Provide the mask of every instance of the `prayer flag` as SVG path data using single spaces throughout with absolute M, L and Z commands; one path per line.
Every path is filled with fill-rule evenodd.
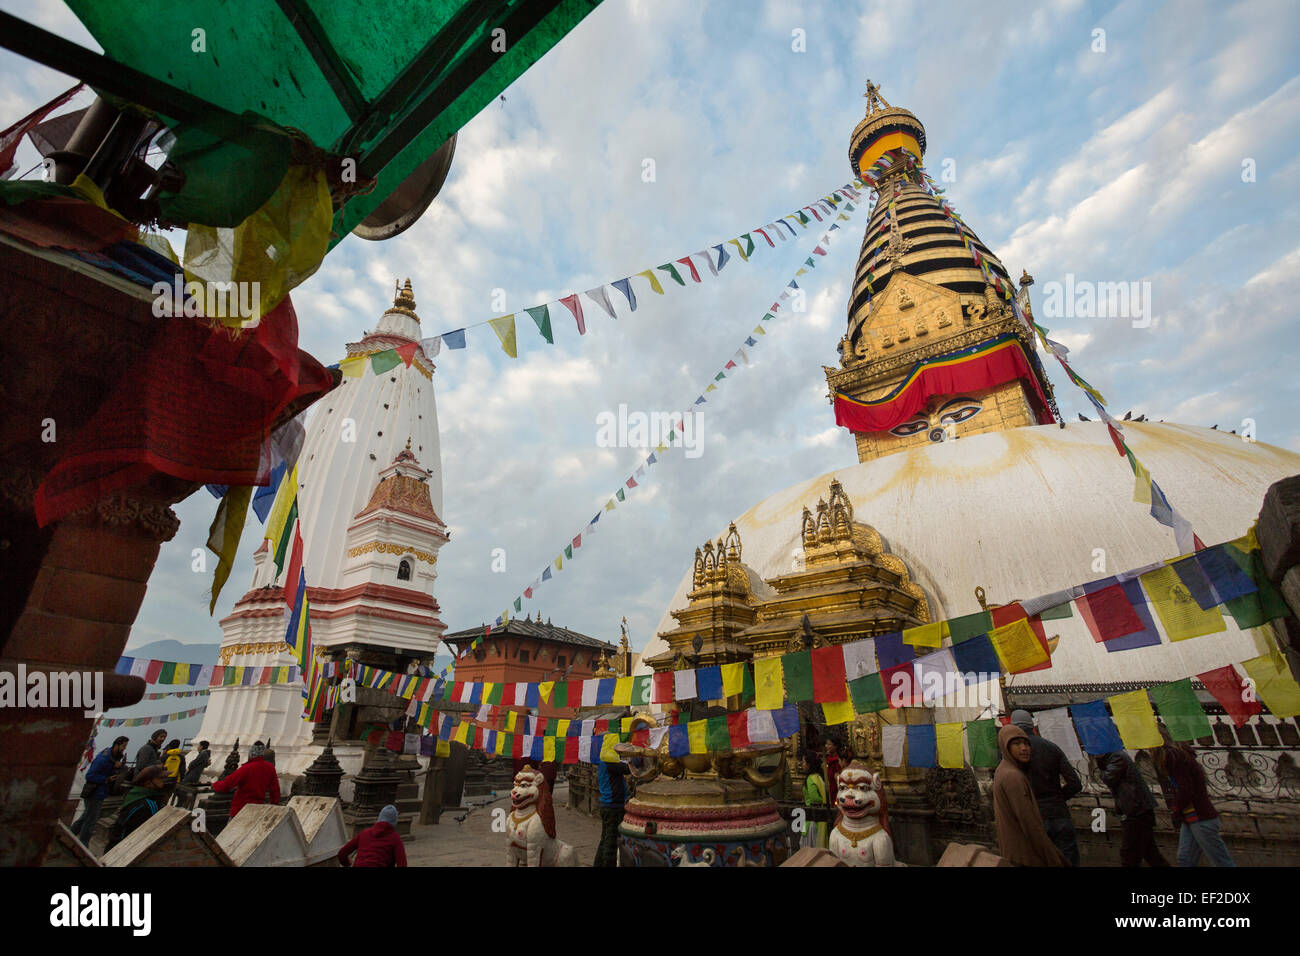
M 1109 700 L 1115 724 L 1126 749 L 1147 749 L 1161 746 L 1162 740 L 1150 702 L 1144 689 L 1139 689 L 1134 691 L 1113 696 Z
M 721 666 L 720 670 L 722 686 L 722 695 L 727 698 L 741 693 L 745 668 L 745 663 L 732 663 Z
M 636 312 L 637 304 L 635 293 L 630 283 L 630 278 L 624 278 L 611 283 L 614 287 L 623 293 L 628 302 L 631 312 Z
M 1260 626 L 1276 618 L 1288 616 L 1290 612 L 1289 607 L 1268 578 L 1264 570 L 1261 556 L 1257 543 L 1252 547 L 1248 545 L 1245 550 L 1238 549 L 1234 544 L 1224 546 L 1224 551 L 1252 581 L 1257 590 L 1226 601 L 1225 606 L 1239 629 L 1244 630 Z
M 1115 724 L 1107 712 L 1104 699 L 1083 704 L 1071 705 L 1069 710 L 1084 751 L 1089 754 L 1096 755 L 1108 754 L 1125 748 Z
M 884 671 L 915 659 L 915 651 L 911 646 L 903 643 L 900 631 L 875 637 L 875 648 L 880 670 Z
M 1249 678 L 1254 682 L 1255 694 L 1269 710 L 1274 717 L 1285 719 L 1300 714 L 1300 686 L 1292 676 L 1284 661 L 1280 664 L 1270 653 L 1240 663 Z
M 609 315 L 611 319 L 618 319 L 609 297 L 604 285 L 589 290 L 585 293 L 594 301 Z
M 1212 728 L 1188 678 L 1178 681 L 1149 688 L 1150 696 L 1157 707 L 1161 718 L 1174 740 L 1185 742 L 1212 736 Z
M 964 724 L 960 722 L 946 722 L 935 724 L 937 762 L 939 767 L 947 769 L 962 769 L 964 765 L 963 736 Z
M 903 767 L 903 756 L 904 744 L 907 738 L 907 726 L 886 724 L 881 727 L 883 760 L 884 765 L 888 767 Z
M 653 674 L 653 692 L 652 703 L 669 703 L 675 701 L 674 672 L 670 671 L 662 671 Z
M 1012 674 L 1028 670 L 1050 659 L 1045 649 L 1039 642 L 1027 619 L 1022 617 L 1007 624 L 994 629 L 989 636 L 1005 673 Z
M 842 646 L 834 645 L 824 648 L 814 648 L 811 653 L 812 700 L 819 703 L 847 702 L 845 658 Z
M 882 683 L 888 698 L 889 706 L 896 709 L 920 704 L 921 700 L 916 686 L 912 660 L 893 667 L 881 670 Z
M 724 698 L 721 671 L 719 665 L 696 669 L 696 693 L 698 698 L 703 701 L 715 701 Z
M 689 732 L 687 725 L 676 725 L 669 728 L 668 737 L 668 752 L 671 757 L 679 758 L 688 755 L 691 751 Z
M 464 349 L 466 345 L 465 329 L 463 328 L 445 333 L 441 337 L 442 341 L 450 349 Z
M 550 344 L 554 344 L 553 334 L 550 321 L 548 304 L 526 309 L 527 314 L 531 317 L 537 326 L 540 334 Z
M 1220 602 L 1209 580 L 1202 569 L 1197 557 L 1193 555 L 1173 562 L 1170 565 L 1199 607 L 1203 610 L 1215 609 Z
M 1256 584 L 1239 566 L 1229 554 L 1227 545 L 1220 545 L 1197 552 L 1194 558 L 1216 593 L 1221 604 L 1254 592 L 1258 590 Z
M 729 745 L 733 750 L 749 746 L 750 742 L 748 731 L 748 711 L 743 711 L 727 713 L 726 720 Z
M 677 263 L 684 265 L 688 268 L 694 282 L 699 283 L 701 280 L 699 273 L 690 257 L 688 256 L 676 260 Z
M 782 655 L 781 660 L 786 697 L 792 701 L 809 701 L 813 699 L 813 684 L 811 656 L 809 651 L 798 651 Z
M 987 634 L 981 634 L 955 645 L 951 649 L 956 669 L 964 675 L 976 674 L 994 676 L 1001 673 L 1000 660 Z
M 875 642 L 873 638 L 868 638 L 841 645 L 844 659 L 845 680 L 852 681 L 878 671 L 876 660 Z
M 1173 567 L 1168 566 L 1142 575 L 1140 579 L 1142 586 L 1150 598 L 1163 626 L 1171 641 L 1179 641 L 1226 630 L 1226 625 L 1217 607 L 1203 611 Z
M 852 702 L 848 700 L 846 690 L 846 699 L 838 702 L 825 702 L 821 704 L 826 725 L 833 725 L 845 723 L 852 721 L 855 715 Z
M 953 646 L 957 645 L 977 636 L 987 634 L 992 628 L 992 620 L 988 612 L 982 611 L 951 619 L 947 622 Z
M 1086 603 L 1096 626 L 1093 632 L 1094 641 L 1103 642 L 1142 630 L 1143 626 L 1122 586 L 1117 582 L 1099 590 L 1085 595 L 1082 601 Z
M 727 715 L 710 716 L 705 722 L 706 726 L 706 746 L 709 751 L 724 752 L 730 750 L 730 735 L 728 725 Z
M 675 701 L 687 701 L 696 699 L 697 695 L 696 688 L 696 672 L 692 669 L 673 671 L 675 682 Z
M 919 658 L 913 663 L 915 679 L 924 704 L 932 704 L 954 693 L 965 684 L 957 669 L 952 651 L 948 648 L 942 648 Z
M 375 353 L 370 356 L 372 369 L 377 375 L 390 370 L 401 362 L 401 358 L 394 349 L 387 350 Z
M 690 720 L 687 725 L 689 740 L 690 753 L 695 754 L 708 753 L 707 726 L 708 720 Z
M 630 706 L 632 702 L 633 678 L 630 677 L 616 678 L 614 690 L 611 702 L 614 706 Z
M 996 741 L 998 729 L 993 718 L 966 722 L 966 727 L 971 767 L 995 768 L 1001 759 Z
M 1241 727 L 1253 716 L 1262 713 L 1262 707 L 1253 691 L 1240 676 L 1231 664 L 1200 674 L 1196 677 L 1224 708 L 1236 727 Z
M 773 656 L 754 660 L 754 676 L 756 692 L 755 705 L 760 710 L 777 710 L 783 705 L 785 698 L 782 661 L 780 657 Z
M 881 674 L 877 672 L 865 675 L 849 682 L 848 686 L 851 696 L 854 709 L 857 714 L 875 713 L 888 708 L 889 704 L 885 693 Z
M 561 298 L 558 301 L 562 304 L 571 312 L 575 319 L 580 335 L 585 335 L 585 322 L 581 302 L 577 294 L 575 293 L 569 296 Z
M 933 648 L 942 647 L 942 638 L 948 635 L 947 621 L 941 621 L 902 630 L 902 641 L 914 647 L 927 648 Z

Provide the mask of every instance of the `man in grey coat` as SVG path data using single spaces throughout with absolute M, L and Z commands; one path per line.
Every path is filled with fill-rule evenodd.
M 144 745 L 138 750 L 135 760 L 132 778 L 133 780 L 140 775 L 143 770 L 149 766 L 162 764 L 161 747 L 166 738 L 166 731 L 160 729 L 154 733 Z
M 1073 867 L 1081 864 L 1075 829 L 1069 813 L 1067 801 L 1082 791 L 1083 786 L 1078 774 L 1058 746 L 1035 733 L 1033 718 L 1026 710 L 1014 710 L 1010 721 L 1029 736 L 1031 747 L 1030 765 L 1026 770 L 1047 834 Z

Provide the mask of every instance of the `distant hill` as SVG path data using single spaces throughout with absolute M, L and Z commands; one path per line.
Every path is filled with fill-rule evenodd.
M 220 645 L 216 643 L 200 644 L 188 644 L 170 639 L 148 642 L 138 647 L 129 647 L 123 652 L 123 656 L 190 663 L 213 664 L 217 662 Z

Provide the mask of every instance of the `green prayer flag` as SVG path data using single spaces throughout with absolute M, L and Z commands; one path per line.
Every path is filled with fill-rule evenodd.
M 393 368 L 402 362 L 401 358 L 394 349 L 376 353 L 371 356 L 371 362 L 372 370 L 377 374 L 385 372 Z
M 982 611 L 950 619 L 948 623 L 952 644 L 956 645 L 979 635 L 988 633 L 993 628 L 991 616 L 987 611 Z
M 224 667 L 222 686 L 230 686 L 236 684 L 236 669 L 233 665 Z
M 726 715 L 719 715 L 707 718 L 706 735 L 706 746 L 709 751 L 716 751 L 725 752 L 730 750 L 730 739 Z
M 517 613 L 521 612 L 521 603 L 522 599 L 517 597 L 514 602 L 514 608 Z
M 167 685 L 174 683 L 174 678 L 176 662 L 165 662 L 160 671 L 158 678 L 157 683 Z
M 293 530 L 298 517 L 297 506 L 297 497 L 295 493 L 287 515 L 280 539 L 277 543 L 274 559 L 277 571 L 277 575 L 283 572 L 284 565 L 290 541 L 293 536 Z M 291 586 L 296 588 L 298 582 L 294 581 Z
M 801 209 L 798 214 L 800 223 L 806 225 L 810 221 L 808 217 Z
M 889 704 L 884 689 L 881 675 L 877 672 L 856 679 L 848 683 L 849 688 L 855 713 L 860 714 L 875 713 L 888 708 Z
M 572 559 L 573 553 L 572 544 L 564 546 L 564 554 L 567 559 Z
M 1175 741 L 1189 741 L 1211 736 L 1212 732 L 1210 723 L 1192 687 L 1190 677 L 1182 680 L 1148 688 L 1148 692 L 1158 711 L 1161 718 Z
M 1260 551 L 1243 552 L 1229 544 L 1223 547 L 1227 553 L 1256 585 L 1259 590 L 1226 601 L 1223 606 L 1241 630 L 1262 626 L 1269 621 L 1289 615 L 1289 607 L 1273 585 L 1264 570 Z
M 633 685 L 631 695 L 631 705 L 634 707 L 650 705 L 651 697 L 652 679 L 651 675 L 642 675 L 633 678 Z
M 487 695 L 484 703 L 492 705 L 500 705 L 503 698 L 503 683 L 499 682 L 492 683 L 492 689 Z
M 625 501 L 626 496 L 623 488 L 619 488 L 616 492 L 616 497 L 620 502 Z
M 751 255 L 755 249 L 755 244 L 749 232 L 740 237 L 746 241 L 747 245 L 745 252 L 746 256 Z
M 742 680 L 741 703 L 742 707 L 752 707 L 756 695 L 752 665 L 747 664 L 742 671 Z
M 810 257 L 805 260 L 805 265 L 811 268 L 815 268 L 815 263 L 814 258 Z
M 782 655 L 781 659 L 786 696 L 789 701 L 811 701 L 813 696 L 813 687 L 810 651 L 805 650 Z
M 537 306 L 526 310 L 527 314 L 532 317 L 538 328 L 540 333 L 549 344 L 554 344 L 553 335 L 551 328 L 549 314 L 549 309 L 547 305 Z
M 975 767 L 996 767 L 1000 760 L 997 742 L 997 730 L 996 721 L 991 718 L 966 722 L 966 726 L 970 766 Z
M 680 285 L 684 286 L 685 282 L 684 281 L 674 266 L 670 263 L 668 264 L 657 266 L 657 269 L 667 271 L 674 280 Z
M 725 374 L 720 371 L 715 377 L 715 381 L 721 380 L 725 378 Z
M 1067 601 L 1062 604 L 1046 609 L 1039 615 L 1040 619 L 1044 621 L 1051 620 L 1068 619 L 1073 617 L 1072 601 Z
M 552 692 L 552 707 L 568 707 L 568 689 L 569 685 L 567 681 L 555 682 Z

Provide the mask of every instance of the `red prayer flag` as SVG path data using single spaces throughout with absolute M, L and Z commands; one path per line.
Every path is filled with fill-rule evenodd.
M 631 736 L 631 743 L 636 746 L 646 747 L 649 743 L 649 729 L 644 727 L 633 732 Z
M 670 671 L 658 672 L 653 675 L 653 690 L 652 703 L 672 703 L 675 699 L 674 673 Z
M 1106 426 L 1112 441 L 1116 448 L 1118 453 L 1122 456 L 1126 456 L 1123 440 L 1112 424 L 1107 421 Z
M 575 318 L 580 335 L 585 334 L 585 324 L 582 306 L 577 293 L 567 296 L 558 300 L 569 309 Z
M 1090 626 L 1096 642 L 1103 642 L 1144 630 L 1144 625 L 1136 613 L 1124 590 L 1122 583 L 1117 583 L 1084 596 L 1082 600 L 1088 605 L 1094 627 Z
M 577 737 L 567 737 L 565 740 L 563 762 L 567 764 L 579 763 L 579 749 L 580 739 Z
M 1206 688 L 1224 708 L 1236 726 L 1241 727 L 1250 717 L 1261 713 L 1262 707 L 1258 699 L 1246 700 L 1247 684 L 1231 664 L 1196 675 Z
M 883 690 L 891 708 L 918 705 L 922 702 L 920 691 L 916 684 L 912 660 L 881 671 Z
M 818 222 L 822 222 L 822 219 L 818 212 L 816 208 L 812 206 L 805 206 L 804 209 L 810 210 Z
M 303 560 L 303 541 L 300 534 L 300 527 L 296 524 L 293 529 L 294 537 L 290 559 L 284 585 L 284 599 L 287 606 L 291 609 L 296 607 L 298 587 L 301 575 Z
M 522 748 L 523 746 L 523 734 L 519 733 L 512 734 L 511 753 L 512 757 L 517 758 L 521 758 L 523 754 Z
M 581 546 L 581 533 L 572 539 L 572 546 L 575 550 Z
M 768 243 L 770 247 L 775 247 L 775 244 L 768 235 L 763 229 L 755 229 L 754 231 L 758 232 Z
M 164 662 L 160 660 L 151 660 L 146 670 L 145 677 L 146 683 L 156 683 L 161 672 Z
M 390 731 L 387 735 L 385 743 L 386 748 L 401 754 L 404 748 L 404 734 L 399 731 Z
M 811 653 L 813 686 L 813 701 L 819 703 L 841 702 L 847 700 L 847 690 L 844 658 L 842 645 L 835 645 L 827 648 L 814 648 Z
M 13 165 L 14 156 L 23 136 L 43 121 L 48 114 L 65 103 L 83 88 L 83 83 L 78 84 L 26 116 L 9 128 L 0 133 L 0 177 Z
M 733 749 L 747 747 L 750 743 L 747 724 L 747 710 L 727 713 L 727 723 L 730 742 Z
M 383 741 L 385 735 L 383 729 L 376 727 L 369 732 L 367 736 L 367 742 L 372 745 L 377 745 Z
M 406 367 L 410 367 L 416 350 L 420 344 L 415 342 L 410 342 L 395 349 L 398 355 L 403 361 Z
M 596 734 L 603 734 L 609 731 L 609 719 L 597 719 L 594 724 L 593 733 Z
M 693 280 L 698 283 L 702 280 L 691 258 L 688 256 L 677 260 L 677 262 L 685 265 L 689 270 Z

